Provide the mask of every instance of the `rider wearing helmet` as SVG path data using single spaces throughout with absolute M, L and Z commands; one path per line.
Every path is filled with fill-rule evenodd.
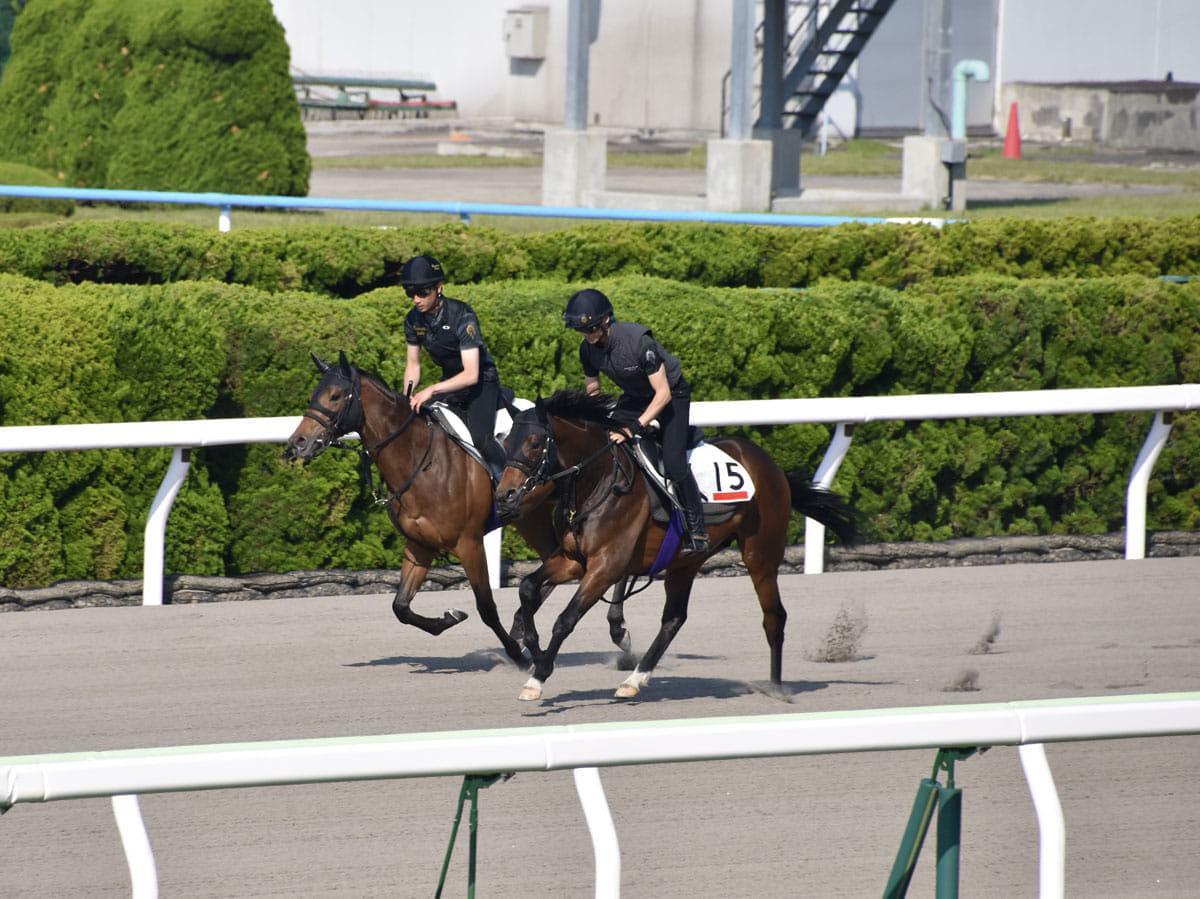
M 435 397 L 463 411 L 473 442 L 488 462 L 493 479 L 497 480 L 504 466 L 505 452 L 493 435 L 500 390 L 497 366 L 487 350 L 475 312 L 468 304 L 443 295 L 445 275 L 442 265 L 430 255 L 419 255 L 408 260 L 403 267 L 399 280 L 414 305 L 404 319 L 407 354 L 403 382 L 414 412 Z M 423 346 L 442 371 L 442 379 L 413 393 L 421 380 L 421 350 Z
M 664 472 L 674 485 L 685 512 L 685 523 L 690 542 L 683 550 L 684 554 L 708 552 L 709 546 L 703 516 L 700 492 L 686 460 L 687 439 L 691 393 L 678 359 L 665 350 L 647 327 L 615 319 L 611 302 L 601 291 L 589 288 L 575 293 L 568 302 L 563 318 L 566 326 L 583 334 L 580 352 L 587 394 L 600 392 L 601 371 L 623 391 L 612 417 L 623 424 L 613 428 L 614 441 L 620 442 L 627 436 L 644 436 L 651 421 L 657 419 L 660 426 Z

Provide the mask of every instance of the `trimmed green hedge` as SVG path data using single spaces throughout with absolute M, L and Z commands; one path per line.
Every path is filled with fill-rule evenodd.
M 47 199 L 31 197 L 0 196 L 0 213 L 6 214 L 19 213 L 41 213 L 51 216 L 71 216 L 75 209 L 75 201 L 68 199 Z M 42 170 L 16 163 L 0 162 L 0 184 L 39 187 L 54 187 L 59 186 L 55 179 Z
M 300 110 L 289 73 L 290 50 L 268 0 L 30 0 L 18 14 L 12 36 L 12 51 L 0 88 L 0 159 L 25 163 L 54 174 L 66 185 L 97 188 L 223 192 L 305 196 L 311 167 Z
M 944 226 L 849 224 L 825 228 L 753 228 L 699 224 L 592 224 L 551 232 L 514 235 L 479 226 L 451 225 L 390 230 L 304 225 L 223 233 L 199 226 L 70 222 L 47 227 L 0 231 L 0 269 L 59 284 L 86 281 L 144 284 L 202 278 L 241 284 L 270 292 L 301 290 L 348 298 L 396 283 L 402 261 L 418 253 L 431 253 L 445 265 L 452 285 L 549 279 L 566 283 L 637 274 L 704 286 L 810 287 L 830 279 L 902 288 L 943 278 L 987 273 L 1022 278 L 1107 277 L 1131 273 L 1147 277 L 1200 274 L 1200 216 L 1159 220 L 1135 219 L 990 220 Z
M 824 283 L 808 291 L 713 288 L 636 276 L 588 281 L 610 295 L 620 316 L 646 323 L 682 359 L 697 400 L 866 395 L 1167 384 L 1200 381 L 1200 282 L 1178 284 L 1139 277 L 1028 280 L 994 275 L 933 280 L 898 291 L 866 283 Z M 275 293 L 210 281 L 155 285 L 55 285 L 5 274 L 0 277 L 0 425 L 292 415 L 301 411 L 317 378 L 308 350 L 329 358 L 344 348 L 353 361 L 398 384 L 405 363 L 401 320 L 410 303 L 396 287 L 374 290 L 349 301 L 294 290 Z M 1034 533 L 1098 533 L 1123 526 L 1125 481 L 1150 424 L 1149 413 L 915 423 L 878 422 L 862 425 L 836 483 L 867 516 L 869 539 L 895 540 Z M 403 546 L 384 513 L 363 498 L 351 454 L 330 452 L 309 466 L 286 466 L 277 445 L 200 448 L 167 527 L 167 571 L 209 574 L 329 567 L 398 567 Z M 66 577 L 136 577 L 140 574 L 143 523 L 169 457 L 166 450 L 0 454 L 0 494 L 8 524 L 0 541 L 0 576 L 9 587 L 42 584 Z M 581 384 L 576 336 L 561 327 L 565 299 L 585 282 L 529 281 L 464 285 L 447 291 L 474 304 L 506 383 L 527 397 Z M 1191 415 L 1180 415 L 1150 485 L 1150 527 L 1193 529 L 1200 526 L 1200 430 Z M 815 469 L 829 440 L 828 427 L 731 428 L 761 442 L 784 468 Z M 507 553 L 521 551 L 514 535 L 505 534 Z

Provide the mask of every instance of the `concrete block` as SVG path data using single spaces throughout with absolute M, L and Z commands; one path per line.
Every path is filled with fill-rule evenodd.
M 771 205 L 772 146 L 770 141 L 756 140 L 710 140 L 707 145 L 706 191 L 708 211 L 720 212 L 766 212 Z
M 941 137 L 910 136 L 903 138 L 901 193 L 907 197 L 921 199 L 930 209 L 950 209 L 960 211 L 966 207 L 966 141 Z
M 542 205 L 571 207 L 584 206 L 588 195 L 605 189 L 607 138 L 602 132 L 557 130 L 545 132 L 543 146 L 542 189 Z

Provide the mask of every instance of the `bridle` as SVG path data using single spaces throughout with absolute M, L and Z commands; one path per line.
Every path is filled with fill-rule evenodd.
M 545 429 L 541 455 L 534 463 L 511 452 L 505 464 L 525 473 L 526 479 L 517 490 L 513 504 L 518 507 L 528 493 L 546 484 L 556 484 L 559 503 L 555 515 L 564 516 L 572 531 L 578 534 L 579 524 L 611 495 L 623 495 L 631 492 L 634 475 L 633 463 L 619 452 L 617 443 L 608 440 L 598 449 L 578 462 L 559 471 L 549 473 L 557 454 L 557 442 L 554 435 L 552 418 L 539 410 L 538 423 Z M 582 510 L 577 507 L 576 491 L 578 476 L 586 467 L 606 453 L 611 455 L 613 461 L 612 476 L 607 486 L 590 506 Z
M 339 438 L 352 431 L 360 431 L 363 421 L 363 412 L 361 400 L 361 374 L 357 368 L 352 368 L 348 379 L 340 373 L 334 373 L 331 367 L 326 376 L 332 375 L 334 382 L 345 388 L 344 401 L 339 409 L 333 410 L 323 405 L 320 401 L 321 385 L 314 391 L 308 407 L 301 416 L 312 420 L 322 427 L 322 431 L 313 441 L 320 447 L 333 447 L 346 448 Z
M 368 448 L 361 439 L 357 445 L 346 444 L 339 438 L 355 430 L 361 435 L 364 422 L 364 415 L 361 397 L 361 370 L 351 365 L 349 376 L 339 373 L 333 374 L 334 382 L 346 388 L 345 400 L 339 409 L 333 410 L 323 405 L 317 397 L 322 391 L 319 385 L 302 417 L 310 418 L 323 428 L 314 441 L 320 446 L 353 450 L 358 454 L 361 478 L 376 505 L 384 505 L 406 492 L 421 471 L 428 466 L 433 440 L 433 422 L 426 417 L 429 439 L 423 455 L 404 484 L 382 497 L 375 491 L 372 454 L 376 454 L 393 441 L 402 435 L 419 415 L 411 410 L 404 422 L 384 439 Z M 380 473 L 381 484 L 388 486 Z M 331 367 L 327 376 L 334 371 Z

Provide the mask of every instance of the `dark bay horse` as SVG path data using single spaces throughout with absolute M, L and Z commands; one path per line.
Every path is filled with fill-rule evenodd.
M 667 525 L 655 521 L 647 486 L 627 443 L 609 442 L 611 396 L 561 391 L 516 416 L 506 442 L 507 466 L 495 493 L 502 518 L 522 521 L 556 498 L 555 528 L 562 546 L 521 582 L 519 593 L 524 624 L 522 638 L 533 659 L 533 672 L 518 698 L 538 700 L 565 638 L 608 588 L 622 578 L 650 571 L 667 536 Z M 771 691 L 782 697 L 782 653 L 786 615 L 776 579 L 786 546 L 787 529 L 792 508 L 826 525 L 842 540 L 852 542 L 857 532 L 855 513 L 843 497 L 795 475 L 786 475 L 763 449 L 744 438 L 724 437 L 710 441 L 743 466 L 756 487 L 752 498 L 735 504 L 727 520 L 708 523 L 711 548 L 707 555 L 674 556 L 665 567 L 664 584 L 666 597 L 660 630 L 630 676 L 617 688 L 616 697 L 637 696 L 686 618 L 692 583 L 705 559 L 736 539 L 759 600 L 770 654 Z M 546 594 L 546 586 L 579 578 L 578 589 L 555 622 L 547 648 L 541 649 L 533 619 Z
M 304 419 L 289 439 L 285 458 L 310 462 L 346 433 L 358 432 L 364 449 L 379 470 L 389 490 L 386 505 L 393 524 L 406 538 L 400 583 L 392 607 L 398 620 L 435 635 L 465 620 L 467 613 L 450 608 L 439 618 L 426 617 L 411 609 L 411 602 L 438 551 L 452 552 L 461 562 L 474 593 L 478 614 L 502 642 L 507 656 L 524 670 L 529 664 L 520 642 L 501 626 L 490 583 L 483 537 L 495 525 L 493 485 L 489 473 L 425 414 L 413 413 L 408 398 L 392 390 L 377 376 L 349 364 L 341 351 L 336 366 L 312 356 L 323 378 L 312 393 Z M 551 519 L 552 511 L 549 506 L 516 524 L 518 531 L 543 560 L 558 546 Z

